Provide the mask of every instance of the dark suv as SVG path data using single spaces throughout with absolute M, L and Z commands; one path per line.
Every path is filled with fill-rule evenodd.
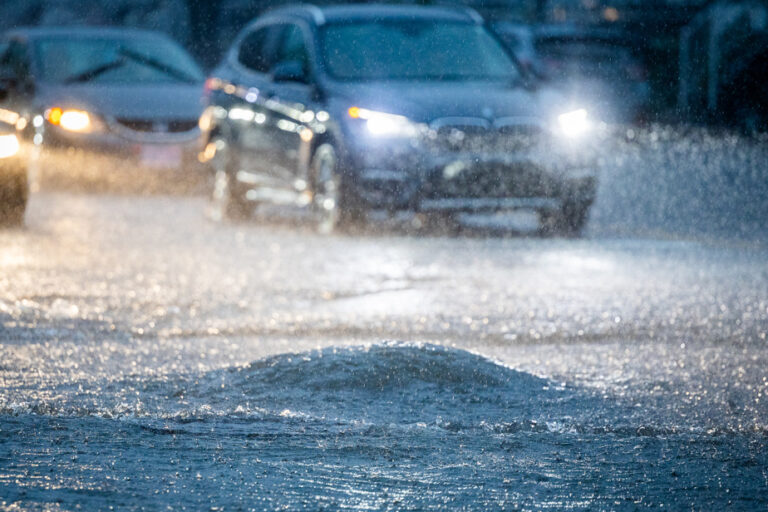
M 199 123 L 205 137 L 201 159 L 208 162 L 215 173 L 213 196 L 217 211 L 224 216 L 246 216 L 255 203 L 266 202 L 314 206 L 324 231 L 361 218 L 371 209 L 446 214 L 525 208 L 540 212 L 543 222 L 576 233 L 582 228 L 595 194 L 595 164 L 587 150 L 591 123 L 584 108 L 566 103 L 554 91 L 539 87 L 520 71 L 513 59 L 474 11 L 439 7 L 362 5 L 330 7 L 299 6 L 277 9 L 259 18 L 240 33 L 221 64 L 206 83 L 208 105 Z

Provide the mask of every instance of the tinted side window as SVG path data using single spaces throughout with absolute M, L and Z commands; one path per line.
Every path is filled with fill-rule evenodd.
M 273 45 L 274 35 L 276 28 L 275 26 L 268 26 L 256 30 L 250 33 L 241 41 L 238 53 L 238 59 L 241 64 L 253 71 L 264 73 L 268 72 L 272 65 Z
M 308 52 L 303 33 L 300 27 L 296 25 L 286 25 L 282 31 L 281 44 L 276 56 L 275 63 L 291 61 L 300 62 L 305 73 L 308 71 L 309 57 Z

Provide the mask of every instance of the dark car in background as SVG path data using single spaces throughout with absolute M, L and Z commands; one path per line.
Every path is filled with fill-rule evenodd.
M 0 225 L 17 226 L 23 223 L 29 190 L 27 165 L 23 156 L 23 149 L 17 136 L 17 126 L 24 126 L 19 124 L 19 117 L 11 112 L 0 108 Z
M 567 96 L 577 98 L 585 103 L 592 112 L 603 121 L 617 123 L 634 123 L 647 120 L 651 97 L 651 91 L 647 68 L 634 52 L 636 41 L 628 34 L 618 29 L 561 24 L 557 25 L 530 25 L 511 22 L 496 22 L 493 28 L 526 68 L 553 86 L 557 87 Z
M 193 8 L 187 0 L 5 0 L 0 1 L 0 32 L 20 27 L 30 26 L 47 27 L 78 26 L 108 26 L 143 29 L 159 31 L 169 36 L 174 40 L 186 46 L 192 41 L 193 32 L 191 15 Z
M 545 222 L 575 233 L 582 229 L 595 194 L 596 168 L 589 147 L 591 122 L 587 112 L 579 103 L 569 103 L 551 89 L 538 86 L 519 69 L 507 51 L 474 11 L 451 8 L 403 6 L 296 6 L 271 11 L 244 29 L 206 84 L 209 105 L 200 120 L 206 146 L 201 156 L 216 173 L 213 197 L 221 215 L 244 216 L 259 202 L 313 205 L 325 230 L 364 218 L 368 210 L 409 211 L 440 215 L 525 208 L 538 211 Z
M 153 168 L 181 169 L 196 162 L 199 131 L 197 125 L 202 108 L 201 100 L 204 75 L 186 51 L 163 34 L 143 30 L 75 27 L 71 28 L 33 28 L 12 30 L 4 34 L 0 42 L 0 88 L 3 96 L 0 106 L 24 119 L 25 129 L 19 133 L 39 151 L 29 152 L 46 165 L 65 164 L 72 167 L 74 156 L 108 158 L 112 161 Z

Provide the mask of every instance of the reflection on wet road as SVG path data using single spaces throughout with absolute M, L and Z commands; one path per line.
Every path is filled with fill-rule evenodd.
M 32 198 L 26 229 L 0 233 L 0 508 L 100 508 L 219 507 L 239 509 L 289 508 L 426 509 L 574 509 L 709 508 L 760 509 L 768 506 L 768 377 L 768 251 L 764 246 L 738 242 L 593 238 L 581 240 L 530 237 L 420 236 L 396 230 L 354 236 L 321 236 L 299 226 L 270 223 L 217 224 L 204 219 L 204 200 L 188 197 L 84 195 L 45 192 Z

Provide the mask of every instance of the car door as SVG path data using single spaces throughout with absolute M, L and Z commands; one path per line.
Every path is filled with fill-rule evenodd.
M 234 74 L 223 73 L 221 77 L 223 84 L 220 89 L 221 95 L 216 102 L 228 111 L 228 123 L 239 150 L 239 165 L 242 172 L 241 179 L 253 185 L 268 186 L 285 186 L 288 179 L 275 164 L 280 161 L 280 150 L 272 138 L 273 132 L 266 127 L 273 122 L 268 105 L 271 94 L 271 79 L 269 75 L 282 26 L 278 24 L 259 25 L 245 34 L 240 40 L 231 59 Z
M 280 151 L 274 156 L 278 159 L 272 164 L 278 169 L 285 172 L 286 177 L 292 180 L 292 186 L 300 192 L 306 187 L 305 177 L 299 174 L 299 157 L 303 139 L 312 136 L 307 124 L 313 121 L 315 108 L 312 61 L 310 55 L 310 32 L 308 28 L 295 23 L 288 23 L 282 26 L 278 44 L 270 74 L 271 81 L 266 104 L 270 121 L 265 128 L 271 132 L 269 137 Z

